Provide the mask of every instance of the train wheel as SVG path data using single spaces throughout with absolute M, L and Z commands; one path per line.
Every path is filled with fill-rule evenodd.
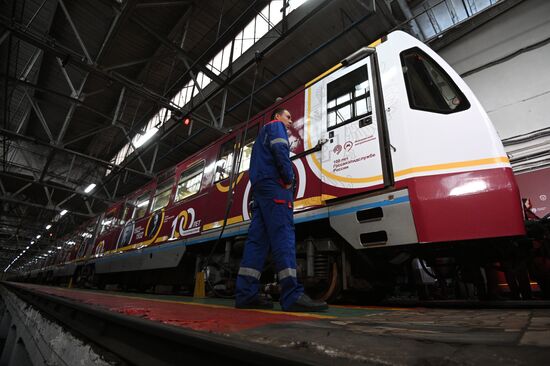
M 340 272 L 338 266 L 336 262 L 333 262 L 330 268 L 329 275 L 326 281 L 324 280 L 319 282 L 312 286 L 307 286 L 306 291 L 311 298 L 316 300 L 320 300 L 330 302 L 336 300 L 340 296 L 342 289 L 342 280 Z
M 333 263 L 331 273 L 329 277 L 329 282 L 325 292 L 319 297 L 320 300 L 327 301 L 335 300 L 339 295 L 341 291 L 342 287 L 341 280 L 339 272 L 337 263 Z

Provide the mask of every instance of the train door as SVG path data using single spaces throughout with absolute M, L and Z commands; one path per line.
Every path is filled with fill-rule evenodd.
M 384 152 L 384 126 L 377 114 L 375 79 L 373 72 L 372 55 L 351 65 L 342 67 L 312 86 L 306 91 L 307 105 L 307 129 L 311 123 L 310 119 L 314 118 L 322 145 L 319 162 L 312 161 L 321 170 L 322 192 L 325 199 L 343 196 L 361 191 L 378 189 L 391 184 Z M 305 138 L 310 138 L 309 130 Z

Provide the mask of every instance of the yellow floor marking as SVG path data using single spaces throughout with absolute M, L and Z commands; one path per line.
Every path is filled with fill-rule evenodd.
M 148 300 L 158 302 L 178 304 L 200 306 L 212 308 L 219 308 L 251 311 L 267 313 L 272 314 L 287 315 L 300 317 L 319 318 L 337 318 L 336 316 L 307 313 L 287 312 L 283 311 L 256 309 L 237 309 L 232 306 L 211 304 L 207 304 L 194 302 L 171 300 L 159 299 L 155 299 L 143 297 L 135 296 L 122 295 L 109 293 L 104 293 L 97 291 L 93 291 L 83 290 L 79 289 L 78 291 L 90 293 L 102 294 L 104 295 L 122 298 Z M 67 290 L 65 289 L 59 288 L 62 290 Z

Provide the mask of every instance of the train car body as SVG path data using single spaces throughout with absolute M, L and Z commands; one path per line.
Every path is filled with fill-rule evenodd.
M 294 207 L 301 278 L 320 279 L 331 288 L 337 271 L 341 288 L 361 287 L 361 280 L 352 281 L 356 257 L 365 259 L 375 253 L 393 253 L 383 260 L 391 260 L 398 253 L 436 247 L 440 251 L 464 243 L 483 246 L 484 241 L 524 235 L 524 227 L 520 198 L 508 159 L 498 136 L 487 115 L 470 89 L 451 67 L 426 45 L 398 30 L 370 47 L 365 47 L 220 139 L 177 165 L 155 180 L 111 207 L 99 219 L 92 240 L 59 263 L 72 268 L 57 271 L 64 275 L 92 267 L 94 276 L 129 273 L 157 273 L 182 266 L 182 258 L 194 251 L 191 275 L 201 266 L 197 258 L 208 252 L 224 227 L 218 262 L 227 263 L 236 271 L 239 258 L 238 243 L 242 245 L 250 219 L 248 204 L 251 193 L 248 166 L 254 139 L 274 108 L 282 106 L 290 111 L 295 121 L 288 131 L 297 182 Z M 233 203 L 226 218 L 227 196 L 233 189 Z

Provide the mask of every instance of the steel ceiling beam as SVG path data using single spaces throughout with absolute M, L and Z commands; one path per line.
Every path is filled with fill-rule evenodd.
M 91 194 L 86 194 L 88 193 L 81 192 L 76 189 L 60 185 L 43 182 L 39 182 L 31 178 L 23 177 L 16 174 L 9 173 L 0 171 L 0 176 L 10 178 L 24 182 L 26 182 L 49 188 L 55 189 L 73 194 L 78 195 L 86 199 L 91 198 L 100 200 L 109 203 L 114 203 L 111 200 Z M 61 205 L 67 201 L 64 200 L 57 204 L 57 206 Z M 9 194 L 8 192 L 4 192 L 5 195 Z
M 37 9 L 30 19 L 26 25 L 26 28 L 29 28 L 33 22 L 36 17 L 39 13 L 48 0 L 44 0 L 41 4 Z
M 58 63 L 72 92 L 70 102 L 70 106 L 65 118 L 61 129 L 55 142 L 57 146 L 63 147 L 62 141 L 75 112 L 78 106 L 82 106 L 81 99 L 83 89 L 90 74 L 88 71 L 83 78 L 80 87 L 76 90 L 70 78 L 60 57 L 57 58 Z M 126 7 L 121 11 L 117 11 L 115 16 L 103 41 L 99 51 L 95 58 L 95 63 L 101 56 L 108 45 L 114 30 L 118 27 L 121 16 L 131 10 L 133 1 L 128 1 Z M 91 58 L 63 1 L 60 1 L 60 5 L 68 21 L 76 36 L 78 41 L 86 55 L 89 62 L 92 62 Z M 40 175 L 39 182 L 43 181 L 57 150 L 55 148 L 51 148 L 50 152 Z M 71 161 L 71 170 L 75 159 L 75 154 Z M 115 115 L 112 120 L 114 124 L 117 116 Z M 95 135 L 93 134 L 85 134 L 89 136 Z M 65 181 L 69 178 L 67 174 Z M 28 28 L 29 24 L 27 24 L 26 29 Z M 104 129 L 99 130 L 103 131 Z
M 81 140 L 92 136 L 105 131 L 114 127 L 113 125 L 109 125 L 107 126 L 99 127 L 97 128 L 82 134 L 74 138 L 69 141 L 64 142 L 64 146 L 69 146 Z
M 8 38 L 11 32 L 9 30 L 5 30 L 7 31 L 4 31 L 0 37 L 0 45 Z
M 65 59 L 70 63 L 84 71 L 95 74 L 107 80 L 119 83 L 135 93 L 148 99 L 173 112 L 177 112 L 180 110 L 173 105 L 168 99 L 146 88 L 142 85 L 120 74 L 113 71 L 104 71 L 101 65 L 92 65 L 80 60 L 81 56 L 73 50 L 54 41 L 51 37 L 46 35 L 38 36 L 31 33 L 27 30 L 22 29 L 22 25 L 11 20 L 5 16 L 0 15 L 0 24 L 12 31 L 12 35 L 27 43 L 40 48 L 51 55 Z
M 147 63 L 154 59 L 153 57 L 148 57 L 148 58 L 131 61 L 106 67 L 103 69 L 106 71 L 116 70 L 117 69 L 129 67 L 145 63 Z
M 180 47 L 168 39 L 154 31 L 151 27 L 147 26 L 144 22 L 140 20 L 135 18 L 131 18 L 131 21 L 138 25 L 164 45 L 166 47 L 174 51 L 179 55 L 186 66 L 192 72 L 191 64 L 189 64 L 190 58 L 188 52 L 184 50 Z M 202 72 L 212 80 L 218 84 L 222 84 L 225 80 L 221 77 L 213 72 L 204 65 L 195 65 L 196 69 Z
M 121 21 L 125 19 L 126 15 L 130 13 L 134 5 L 134 0 L 130 1 L 127 1 L 122 11 L 116 11 L 116 14 L 102 42 L 102 44 L 93 62 L 97 63 L 108 46 L 116 29 L 120 25 Z M 72 119 L 75 110 L 77 106 L 82 105 L 73 102 L 65 120 L 62 128 L 57 140 L 57 144 L 61 144 L 62 140 L 64 137 L 69 124 Z M 82 93 L 90 73 L 88 72 L 84 77 L 77 92 L 72 86 L 71 88 L 75 94 L 71 95 L 78 100 L 82 100 Z M 113 118 L 113 122 L 117 120 L 116 114 Z M 70 84 L 70 79 L 67 74 L 67 80 Z M 61 63 L 63 70 L 65 70 L 65 66 Z
M 28 94 L 27 90 L 23 90 L 30 103 L 36 115 L 41 123 L 43 128 L 47 135 L 51 144 L 52 143 L 54 142 L 54 139 L 50 129 L 40 108 L 36 102 L 34 101 L 33 97 Z
M 146 2 L 137 4 L 135 7 L 141 9 L 145 8 L 164 7 L 169 7 L 182 6 L 191 5 L 194 3 L 191 1 L 170 1 L 166 2 Z
M 58 207 L 52 207 L 26 201 L 20 200 L 5 195 L 1 195 L 0 198 L 2 201 L 19 205 L 22 205 L 37 208 L 45 210 L 58 212 L 62 211 L 62 209 Z M 89 218 L 95 216 L 94 214 L 90 214 L 73 211 L 71 209 L 71 214 Z
M 122 130 L 128 142 L 134 151 L 138 150 L 137 149 L 127 131 L 121 126 L 116 126 L 118 127 Z M 144 163 L 140 156 L 139 158 L 138 156 L 138 160 L 142 166 L 145 172 L 148 172 L 147 168 Z
M 93 161 L 107 167 L 111 169 L 120 169 L 149 178 L 153 177 L 149 174 L 141 171 L 111 163 L 110 161 L 107 161 L 88 155 L 72 150 L 49 143 L 42 140 L 37 139 L 14 132 L 13 131 L 0 128 L 0 133 L 6 136 L 8 136 L 16 139 L 30 142 L 54 149 L 56 150 L 65 152 L 69 154 L 74 155 L 87 160 Z
M 240 19 L 247 16 L 250 17 L 249 11 L 254 8 L 256 4 L 260 4 L 269 3 L 265 0 L 257 1 L 253 4 L 254 6 L 249 6 L 245 12 L 239 16 L 217 40 L 214 44 L 209 47 L 208 50 L 212 50 L 214 46 L 215 47 L 221 45 L 221 41 L 225 39 L 231 31 L 235 32 L 234 28 Z M 164 38 L 149 28 L 149 27 L 138 20 L 133 19 L 131 20 L 135 22 L 158 39 L 164 45 L 173 50 L 177 52 L 186 52 L 182 50 L 183 43 L 178 47 L 170 41 Z M 210 127 L 223 133 L 223 132 L 213 113 L 212 109 L 207 104 L 206 106 L 210 116 L 213 122 L 213 126 L 204 121 L 199 121 L 203 124 L 208 127 Z M 188 20 L 191 12 L 191 7 L 182 18 L 179 22 L 183 21 Z M 121 67 L 128 66 L 134 63 L 132 63 L 117 65 Z M 197 86 L 196 77 L 193 74 L 192 76 Z M 174 84 L 172 86 L 166 90 L 170 90 L 174 88 Z M 211 73 L 209 69 L 205 70 L 209 74 Z M 186 62 L 188 69 L 190 66 L 188 62 Z M 199 89 L 200 93 L 204 97 L 201 89 Z M 233 91 L 235 93 L 241 97 L 241 93 L 237 93 Z M 198 64 L 196 60 L 193 64 L 194 65 Z M 182 42 L 185 38 L 185 34 L 182 38 Z M 140 62 L 144 60 L 139 60 L 136 62 Z M 188 28 L 186 24 L 185 29 Z M 184 57 L 183 60 L 187 60 Z M 176 24 L 176 29 L 178 26 Z M 203 54 L 201 57 L 205 55 Z
M 26 189 L 32 185 L 32 183 L 30 182 L 26 184 L 25 185 L 15 192 L 10 195 L 15 196 L 16 196 L 23 192 Z
M 187 68 L 196 88 L 201 96 L 204 97 L 202 89 L 197 82 L 195 73 L 190 69 L 189 56 L 187 52 L 182 48 L 183 44 L 177 45 L 165 37 L 157 33 L 143 22 L 135 18 L 130 20 L 144 29 L 148 33 L 158 40 L 164 46 L 176 52 L 178 56 Z M 220 77 L 203 65 L 197 68 L 211 79 L 218 83 L 223 81 Z M 217 121 L 210 105 L 206 102 L 205 106 L 212 120 L 212 127 L 217 128 Z M 178 24 L 185 20 L 186 18 L 189 19 L 192 9 L 193 8 L 189 8 L 182 18 L 178 22 Z M 184 39 L 182 36 L 182 43 Z
M 78 94 L 66 70 L 62 60 L 58 57 L 56 57 L 56 60 L 60 68 L 62 73 L 66 80 L 68 85 L 71 90 L 72 93 L 71 96 L 77 98 Z
M 36 50 L 31 57 L 27 62 L 19 76 L 19 79 L 24 80 L 26 80 L 28 76 L 42 52 L 42 50 L 38 49 L 36 49 Z
M 272 30 L 280 34 L 280 36 L 273 40 L 261 53 L 260 57 L 263 57 L 284 40 L 291 33 L 297 30 L 300 26 L 306 22 L 322 9 L 332 2 L 329 0 L 325 0 L 316 7 L 298 22 L 284 32 L 281 33 L 276 30 Z M 251 57 L 241 68 L 238 72 L 234 72 L 227 76 L 226 82 L 222 85 L 220 85 L 209 93 L 206 102 L 212 99 L 216 96 L 232 83 L 239 79 L 247 70 L 255 65 L 256 61 L 256 57 Z M 182 108 L 183 114 L 189 114 L 194 112 L 203 105 L 205 101 L 199 101 L 188 108 Z M 243 103 L 250 99 L 250 94 L 241 99 L 239 103 Z M 271 80 L 277 80 L 284 75 L 278 75 Z M 307 58 L 302 58 L 300 62 L 304 62 Z M 324 44 L 319 47 L 322 48 L 327 45 Z M 377 2 L 379 0 L 373 0 L 373 2 Z M 165 133 L 169 133 L 172 131 L 168 131 Z M 342 35 L 341 33 L 338 37 Z
M 92 64 L 93 62 L 91 57 L 76 27 L 68 10 L 65 5 L 63 0 L 58 0 L 58 2 L 64 13 L 68 21 L 70 26 L 74 33 L 80 46 L 86 57 L 88 61 L 88 63 Z
M 54 146 L 52 143 L 48 144 L 40 140 L 30 138 L 26 138 L 26 136 L 15 133 L 14 137 L 40 144 L 49 147 L 53 149 L 62 150 L 68 153 L 97 162 L 104 166 L 120 168 L 119 166 L 103 160 L 70 150 L 64 147 L 62 144 Z M 108 116 L 84 104 L 77 99 L 70 97 L 54 91 L 47 90 L 25 81 L 12 78 L 9 79 L 25 86 L 32 87 L 44 92 L 50 92 L 58 96 L 74 102 L 74 104 L 78 103 L 82 106 L 99 114 L 106 119 L 112 120 L 115 117 Z M 112 124 L 92 131 L 78 137 L 65 144 L 68 145 L 112 127 Z M 152 177 L 146 170 L 142 172 L 125 167 L 122 170 L 130 171 L 134 173 L 146 176 L 148 178 Z M 3 134 L 10 134 L 11 131 L 0 130 Z M 53 156 L 49 156 L 50 163 Z M 44 173 L 40 175 L 44 178 Z M 48 164 L 44 167 L 47 168 Z
M 19 170 L 22 170 L 31 174 L 38 183 L 39 175 L 38 175 L 41 171 L 41 169 L 34 168 L 29 165 L 28 159 L 24 159 L 27 164 L 25 165 L 12 162 L 6 162 L 8 166 L 13 167 L 17 170 L 12 170 L 20 175 L 25 173 L 19 173 Z M 53 174 L 49 174 L 53 179 L 57 179 L 62 184 L 67 185 L 68 181 L 69 182 L 67 174 L 63 175 Z M 14 142 L 18 149 L 20 154 L 23 156 L 26 151 L 21 145 Z M 74 181 L 73 179 L 73 184 L 78 185 Z
M 112 122 L 113 116 L 105 114 L 91 106 L 80 100 L 71 96 L 34 84 L 27 81 L 8 76 L 4 74 L 0 74 L 0 78 L 4 78 L 13 83 L 15 83 L 25 87 L 37 90 L 41 92 L 49 94 L 60 98 L 76 104 L 81 107 L 90 111 L 102 117 L 107 121 Z M 121 120 L 117 119 L 117 122 L 120 123 L 125 124 L 125 122 Z
M 40 48 L 53 55 L 68 60 L 68 62 L 86 71 L 97 74 L 109 80 L 116 81 L 137 94 L 143 96 L 170 111 L 178 113 L 180 109 L 175 106 L 166 98 L 152 91 L 148 90 L 141 85 L 115 72 L 105 72 L 100 65 L 90 65 L 84 62 L 80 61 L 80 56 L 74 51 L 57 43 L 52 42 L 48 36 L 41 37 L 33 34 L 22 28 L 20 24 L 7 19 L 7 17 L 0 15 L 0 23 L 9 29 L 18 38 L 28 43 Z M 215 125 L 206 124 L 209 128 L 216 129 Z
M 207 61 L 204 58 L 212 55 L 217 50 L 225 47 L 230 40 L 234 38 L 235 35 L 239 33 L 247 22 L 256 15 L 261 8 L 270 2 L 267 0 L 256 0 L 246 8 L 227 28 L 220 36 L 216 38 L 216 41 L 205 50 L 200 56 L 196 58 L 185 73 L 181 76 L 179 80 L 185 79 L 190 71 L 196 68 L 203 63 Z M 242 97 L 242 93 L 238 92 L 233 88 L 230 90 L 237 96 Z M 217 85 L 226 84 L 221 77 L 218 77 Z M 230 60 L 230 65 L 233 61 L 235 60 Z

